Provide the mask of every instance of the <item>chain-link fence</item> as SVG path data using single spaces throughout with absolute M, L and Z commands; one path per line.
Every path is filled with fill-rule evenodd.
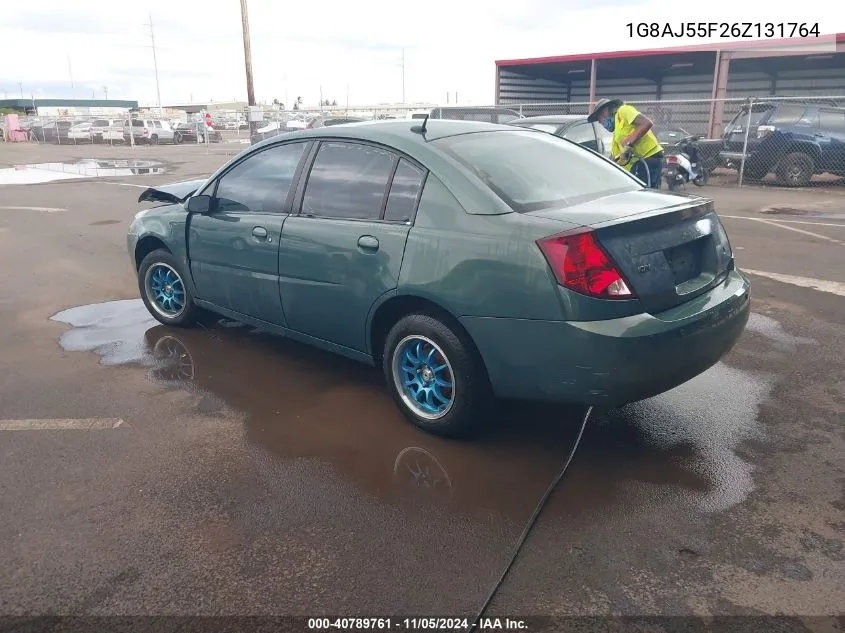
M 845 176 L 845 95 L 820 97 L 777 97 L 711 100 L 630 101 L 639 111 L 654 122 L 653 130 L 668 155 L 686 154 L 697 165 L 692 168 L 706 175 L 712 185 L 734 186 L 762 182 L 792 187 L 831 183 Z M 250 127 L 243 110 L 211 110 L 212 130 L 205 126 L 203 115 L 167 110 L 162 118 L 155 109 L 132 113 L 132 126 L 126 113 L 116 118 L 105 116 L 20 117 L 19 125 L 29 142 L 61 144 L 107 144 L 111 145 L 237 143 L 246 144 L 295 130 L 365 120 L 394 119 L 441 118 L 505 123 L 536 117 L 553 117 L 536 125 L 610 153 L 609 135 L 596 125 L 593 140 L 584 140 L 584 120 L 590 109 L 590 103 L 559 102 L 536 102 L 493 106 L 433 106 L 429 104 L 397 106 L 328 106 L 317 109 L 284 110 L 268 105 L 264 110 L 264 120 Z

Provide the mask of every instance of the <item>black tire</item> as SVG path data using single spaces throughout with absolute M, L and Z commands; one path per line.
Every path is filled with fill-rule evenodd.
M 157 145 L 159 140 L 158 136 L 157 135 L 153 135 L 152 137 L 151 135 L 150 141 L 149 141 L 151 145 Z
M 776 172 L 778 183 L 784 185 L 791 187 L 802 187 L 808 185 L 815 170 L 815 165 L 812 157 L 803 152 L 793 152 L 783 157 L 778 163 Z
M 208 313 L 195 304 L 180 263 L 168 250 L 158 249 L 145 256 L 138 269 L 138 282 L 141 298 L 151 315 L 162 324 L 178 327 L 192 327 L 205 320 Z M 181 311 L 169 316 L 166 311 L 158 305 L 150 295 L 151 291 L 149 287 L 151 285 L 149 277 L 157 267 L 162 267 L 172 270 L 180 280 L 184 294 L 183 307 Z
M 181 144 L 182 140 L 182 135 L 178 132 L 174 134 L 174 141 L 173 139 L 174 144 Z
M 669 190 L 675 192 L 673 191 L 678 191 L 680 188 L 680 183 L 677 179 L 673 178 L 667 181 L 667 185 Z
M 693 180 L 693 184 L 700 187 L 706 185 L 709 181 L 709 177 L 710 175 L 708 170 L 702 169 L 701 173 L 700 173 L 699 177 Z
M 391 394 L 399 409 L 410 422 L 425 432 L 446 437 L 465 437 L 477 431 L 489 410 L 493 398 L 485 368 L 471 342 L 437 317 L 429 314 L 410 314 L 399 320 L 391 329 L 386 338 L 382 355 L 382 370 Z M 444 357 L 434 362 L 441 363 L 445 359 L 453 388 L 449 390 L 451 405 L 435 418 L 423 416 L 414 407 L 412 398 L 400 385 L 403 376 L 401 356 L 410 339 L 427 341 L 437 347 L 435 358 Z

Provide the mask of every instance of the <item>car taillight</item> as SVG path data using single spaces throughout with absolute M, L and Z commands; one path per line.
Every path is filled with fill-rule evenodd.
M 769 134 L 775 132 L 775 127 L 770 125 L 759 125 L 757 131 L 757 135 L 758 139 L 763 138 Z
M 667 164 L 678 164 L 678 157 L 674 155 L 669 155 L 667 156 L 666 156 L 665 160 Z
M 574 233 L 568 232 L 552 236 L 536 241 L 560 285 L 575 292 L 596 298 L 609 299 L 631 299 L 635 297 L 616 266 L 597 241 L 592 231 Z
M 143 135 L 146 136 L 150 135 L 149 134 L 149 129 L 145 127 L 143 131 Z

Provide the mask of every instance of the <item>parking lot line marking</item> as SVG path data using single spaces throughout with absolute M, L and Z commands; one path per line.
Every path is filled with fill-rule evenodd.
M 831 227 L 836 227 L 845 229 L 845 223 L 832 223 L 816 222 L 792 220 L 772 219 L 767 218 L 766 221 L 771 222 L 791 224 L 811 225 Z M 758 221 L 762 221 L 764 219 L 744 216 L 736 216 L 721 214 L 718 215 L 721 217 L 732 219 L 741 219 Z
M 64 212 L 68 210 L 65 208 L 42 207 L 30 206 L 0 206 L 0 210 L 22 210 L 41 211 L 49 213 Z
M 119 418 L 88 418 L 84 419 L 34 419 L 0 420 L 0 431 L 58 430 L 86 430 L 115 429 L 123 425 L 124 421 Z
M 126 186 L 142 188 L 147 188 L 151 186 L 156 186 L 154 185 L 144 185 L 132 183 L 125 183 L 106 181 L 93 181 L 102 184 L 106 184 L 122 186 Z
M 803 287 L 808 287 L 823 292 L 845 297 L 845 283 L 795 276 L 749 269 L 741 267 L 742 271 L 749 274 L 766 278 L 788 284 Z
M 810 236 L 839 245 L 845 246 L 845 242 L 823 235 L 798 228 L 786 225 L 780 222 L 776 221 L 758 218 L 748 218 L 741 216 L 722 216 L 725 217 L 731 217 L 741 219 L 745 219 L 761 223 L 802 234 Z

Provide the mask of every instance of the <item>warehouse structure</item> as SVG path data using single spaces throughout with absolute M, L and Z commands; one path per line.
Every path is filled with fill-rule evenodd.
M 662 101 L 677 103 L 683 101 L 684 119 L 682 126 L 692 132 L 718 136 L 726 120 L 738 106 L 725 100 L 752 97 L 795 96 L 800 97 L 841 95 L 845 102 L 845 33 L 817 37 L 729 43 L 500 61 L 496 62 L 496 103 L 504 107 L 520 106 L 524 115 L 553 113 L 548 109 L 534 104 L 563 103 L 582 104 L 580 108 L 572 107 L 572 113 L 578 113 L 599 98 L 616 97 L 635 103 Z

